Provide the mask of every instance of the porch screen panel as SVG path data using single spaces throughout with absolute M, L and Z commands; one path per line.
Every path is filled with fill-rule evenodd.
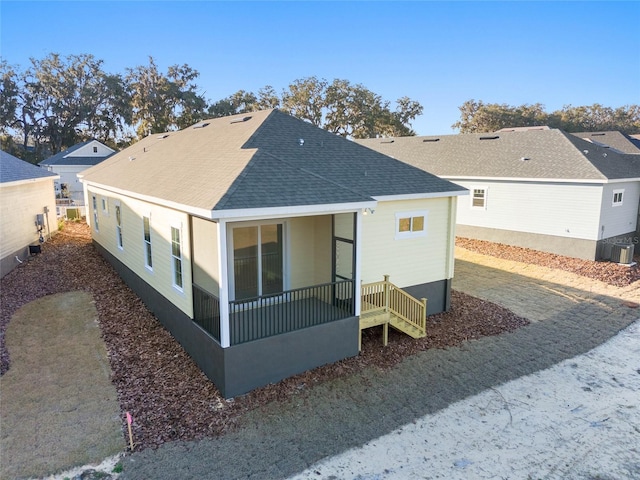
M 334 215 L 334 236 L 338 237 L 343 239 L 354 240 L 354 213 L 346 213 L 344 214 L 338 214 Z
M 262 295 L 267 295 L 283 292 L 283 253 L 282 230 L 282 224 L 275 224 L 273 225 L 263 225 L 260 227 L 261 249 L 262 291 Z
M 259 296 L 258 287 L 258 226 L 244 227 L 233 229 L 234 261 L 234 275 L 235 297 L 237 299 L 253 298 Z
M 336 250 L 336 259 L 335 266 L 336 272 L 336 278 L 344 280 L 349 280 L 353 279 L 353 243 L 340 240 L 336 240 L 335 244 Z

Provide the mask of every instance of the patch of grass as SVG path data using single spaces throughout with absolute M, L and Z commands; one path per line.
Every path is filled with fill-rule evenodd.
M 118 462 L 114 467 L 112 470 L 112 473 L 122 473 L 123 469 L 123 466 L 121 462 Z
M 122 435 L 116 391 L 109 379 L 110 372 L 107 353 L 96 319 L 98 315 L 92 296 L 86 292 L 75 291 L 44 296 L 23 306 L 14 314 L 6 331 L 6 343 L 12 355 L 12 366 L 0 379 L 2 398 L 0 405 L 0 448 L 3 457 L 0 466 L 0 478 L 36 477 L 40 478 L 54 471 L 66 469 L 73 465 L 88 464 L 122 451 L 125 443 Z

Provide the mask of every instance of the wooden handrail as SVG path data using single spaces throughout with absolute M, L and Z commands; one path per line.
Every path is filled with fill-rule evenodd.
M 375 282 L 361 285 L 361 313 L 370 313 L 376 311 L 388 311 L 424 332 L 426 329 L 426 299 L 424 298 L 419 300 L 409 294 L 389 281 L 389 276 L 385 275 L 383 281 Z

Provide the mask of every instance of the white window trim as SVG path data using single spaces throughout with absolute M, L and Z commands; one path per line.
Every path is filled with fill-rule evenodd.
M 170 255 L 171 259 L 172 281 L 172 287 L 181 293 L 184 293 L 184 285 L 185 281 L 184 268 L 184 238 L 183 236 L 182 225 L 179 223 L 175 224 L 170 224 L 170 231 L 171 234 L 170 239 Z M 176 257 L 173 253 L 173 240 L 172 229 L 176 229 L 179 235 L 180 257 Z M 176 281 L 175 259 L 179 259 L 181 267 L 182 286 L 176 284 L 175 279 Z
M 149 272 L 153 272 L 153 242 L 151 220 L 151 214 L 150 213 L 142 215 L 143 225 L 142 231 L 143 243 L 143 251 L 144 263 L 145 267 Z M 144 220 L 146 217 L 149 221 L 149 241 L 147 241 L 145 237 L 144 224 Z M 151 265 L 148 264 L 148 259 L 147 248 L 149 248 L 151 252 Z
M 227 223 L 226 227 L 227 237 L 227 264 L 228 286 L 228 297 L 229 301 L 235 301 L 235 285 L 234 260 L 233 229 L 239 227 L 246 227 L 277 224 L 282 224 L 283 250 L 283 291 L 290 290 L 290 271 L 289 246 L 290 244 L 288 222 L 286 219 L 268 219 L 270 220 L 232 223 Z M 273 297 L 275 302 L 277 297 Z
M 395 240 L 401 239 L 423 237 L 427 235 L 428 210 L 422 210 L 421 211 L 399 212 L 395 213 Z M 400 232 L 400 219 L 411 218 L 411 224 L 413 225 L 413 217 L 424 217 L 423 229 L 419 231 Z
M 488 191 L 488 187 L 483 185 L 476 185 L 470 187 L 470 205 L 471 209 L 478 210 L 486 210 L 487 208 Z M 474 190 L 481 190 L 484 192 L 483 201 L 483 206 L 474 206 Z
M 618 207 L 623 205 L 624 199 L 624 194 L 625 190 L 623 189 L 615 189 L 617 190 L 613 190 L 612 197 L 612 207 Z M 620 194 L 620 201 L 616 203 L 615 199 L 617 194 Z
M 109 214 L 109 201 L 108 197 L 103 197 L 105 196 L 101 197 L 101 205 L 102 213 L 106 216 L 110 215 Z
M 123 215 L 121 202 L 117 200 L 114 203 L 114 213 L 116 224 L 116 244 L 118 249 L 122 251 L 124 250 L 124 245 L 122 223 L 122 217 Z M 116 209 L 119 209 L 120 213 L 119 217 L 120 217 L 118 222 L 118 217 Z

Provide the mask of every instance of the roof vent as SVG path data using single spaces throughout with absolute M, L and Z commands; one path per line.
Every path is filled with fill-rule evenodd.
M 585 154 L 588 154 L 589 152 L 589 150 L 585 150 L 587 149 L 583 150 L 584 155 Z
M 592 133 L 591 136 L 604 136 L 607 134 L 603 133 Z
M 523 161 L 528 161 L 531 159 L 528 157 L 521 157 L 520 160 Z
M 492 140 L 499 139 L 499 136 L 495 135 L 496 136 L 487 136 L 479 137 L 479 140 Z
M 131 161 L 135 160 L 135 157 L 133 156 L 129 156 L 129 161 Z
M 394 142 L 393 138 L 388 140 L 383 140 L 379 143 L 388 144 L 394 143 Z
M 304 145 L 305 141 L 303 138 L 300 138 L 298 141 L 299 145 L 302 146 Z
M 250 116 L 246 116 L 238 119 L 235 119 L 230 122 L 232 124 L 238 123 L 242 123 L 247 121 L 251 119 L 252 117 Z
M 440 141 L 440 138 L 426 138 L 428 139 L 423 139 L 423 142 L 436 142 Z
M 163 134 L 162 134 L 157 137 L 157 139 L 163 139 L 168 137 L 170 135 L 167 133 Z
M 209 125 L 209 123 L 207 122 L 202 122 L 193 126 L 194 129 L 203 128 Z

